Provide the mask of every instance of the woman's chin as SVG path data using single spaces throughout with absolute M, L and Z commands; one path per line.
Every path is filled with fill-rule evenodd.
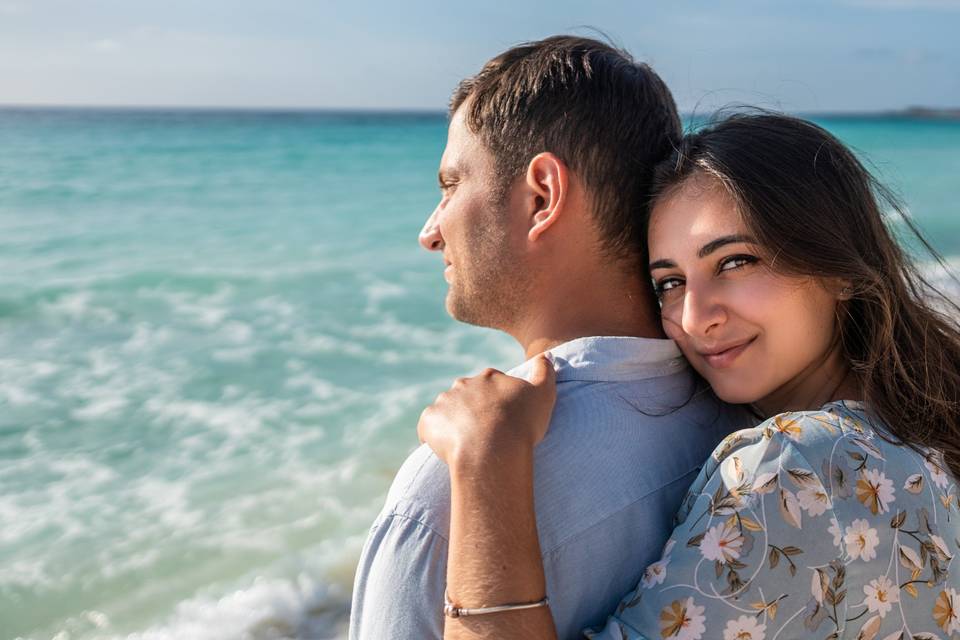
M 714 375 L 710 376 L 705 375 L 703 376 L 710 385 L 715 395 L 722 401 L 729 404 L 751 404 L 759 400 L 764 397 L 762 393 L 753 388 L 748 384 L 738 383 L 728 377 Z
M 752 404 L 765 397 L 769 390 L 769 386 L 757 384 L 758 375 L 755 367 L 747 366 L 750 364 L 737 362 L 736 366 L 726 367 L 721 369 L 710 365 L 695 353 L 684 353 L 692 366 L 711 387 L 715 395 L 724 402 L 730 404 Z

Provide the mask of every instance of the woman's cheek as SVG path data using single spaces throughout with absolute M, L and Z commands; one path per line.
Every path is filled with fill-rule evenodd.
M 681 310 L 682 306 L 672 302 L 667 302 L 661 308 L 661 323 L 665 334 L 674 341 L 681 342 L 683 337 Z

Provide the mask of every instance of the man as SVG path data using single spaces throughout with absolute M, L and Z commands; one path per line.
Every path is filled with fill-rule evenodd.
M 548 592 L 559 638 L 576 637 L 583 627 L 601 622 L 659 554 L 685 490 L 716 443 L 732 428 L 710 394 L 701 393 L 674 343 L 662 338 L 655 297 L 644 273 L 644 220 L 655 163 L 666 155 L 680 135 L 680 123 L 672 97 L 660 78 L 648 66 L 635 63 L 626 53 L 591 39 L 560 36 L 512 48 L 487 63 L 478 75 L 463 81 L 452 96 L 447 145 L 439 165 L 441 200 L 419 235 L 423 247 L 442 254 L 448 285 L 446 309 L 457 320 L 502 330 L 520 342 L 528 358 L 548 350 L 557 369 L 557 400 L 549 431 L 536 452 L 536 507 Z M 442 638 L 449 506 L 448 469 L 425 445 L 411 455 L 400 470 L 365 545 L 355 581 L 350 636 L 352 640 Z M 529 365 L 522 365 L 509 373 L 523 378 Z

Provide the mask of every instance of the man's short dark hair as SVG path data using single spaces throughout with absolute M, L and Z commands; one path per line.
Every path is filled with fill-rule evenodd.
M 664 82 L 648 65 L 634 61 L 629 53 L 594 39 L 571 36 L 555 36 L 543 40 L 517 45 L 489 61 L 478 74 L 462 81 L 451 98 L 450 115 L 465 105 L 466 126 L 483 141 L 495 158 L 502 194 L 525 170 L 530 160 L 541 151 L 554 153 L 579 175 L 592 198 L 598 228 L 609 255 L 635 262 L 645 258 L 645 222 L 654 167 L 658 161 L 667 156 L 681 136 L 681 125 L 674 100 Z

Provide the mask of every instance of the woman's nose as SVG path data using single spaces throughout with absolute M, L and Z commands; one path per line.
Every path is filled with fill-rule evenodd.
M 722 304 L 707 290 L 692 290 L 688 287 L 684 297 L 681 322 L 681 326 L 686 334 L 701 337 L 710 337 L 715 331 L 726 319 L 726 313 Z
M 421 246 L 428 251 L 438 251 L 443 250 L 444 246 L 443 238 L 440 232 L 438 221 L 438 209 L 434 211 L 427 220 L 420 232 L 418 239 Z

